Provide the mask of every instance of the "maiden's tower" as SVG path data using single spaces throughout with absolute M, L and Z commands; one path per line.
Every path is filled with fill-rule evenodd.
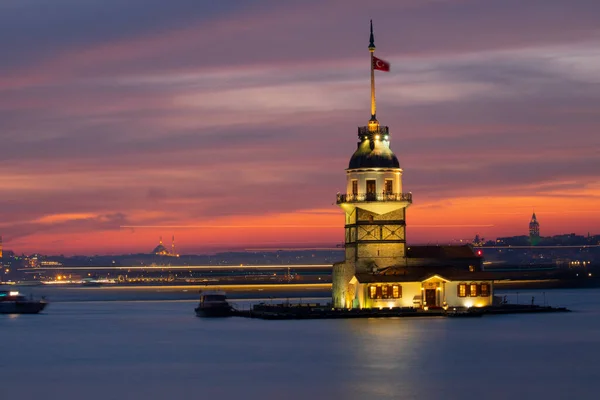
M 402 183 L 403 172 L 398 159 L 390 147 L 391 135 L 389 128 L 380 124 L 376 114 L 375 71 L 390 71 L 390 64 L 376 57 L 372 21 L 369 48 L 371 83 L 371 115 L 367 125 L 359 127 L 357 148 L 351 157 L 346 172 L 346 192 L 337 195 L 337 203 L 345 213 L 345 260 L 333 265 L 333 276 L 332 299 L 334 308 L 413 307 L 481 306 L 491 304 L 492 298 L 492 282 L 481 279 L 481 261 L 469 246 L 415 246 L 406 248 L 406 214 L 408 206 L 412 204 L 412 193 L 404 191 Z

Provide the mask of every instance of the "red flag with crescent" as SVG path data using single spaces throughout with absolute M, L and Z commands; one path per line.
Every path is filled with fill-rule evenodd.
M 389 72 L 390 70 L 390 63 L 373 56 L 373 67 L 375 70 L 379 70 Z

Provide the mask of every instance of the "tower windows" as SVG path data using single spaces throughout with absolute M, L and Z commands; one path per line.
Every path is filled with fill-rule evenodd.
M 376 180 L 366 180 L 366 193 L 367 201 L 376 201 Z
M 358 193 L 358 181 L 356 180 L 352 180 L 352 195 L 357 195 Z
M 366 183 L 366 189 L 367 194 L 372 194 L 376 193 L 376 180 L 367 180 Z
M 393 194 L 393 180 L 389 179 L 386 179 L 385 182 L 385 186 L 384 191 L 386 195 L 389 195 Z

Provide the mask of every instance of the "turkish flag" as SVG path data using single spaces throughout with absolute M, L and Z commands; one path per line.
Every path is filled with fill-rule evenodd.
M 389 72 L 390 70 L 390 63 L 373 56 L 373 67 L 375 70 L 379 70 Z

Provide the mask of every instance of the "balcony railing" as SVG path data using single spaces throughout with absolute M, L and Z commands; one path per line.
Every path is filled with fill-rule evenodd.
M 345 203 L 362 202 L 381 202 L 390 201 L 405 202 L 412 203 L 412 193 L 365 193 L 361 194 L 337 194 L 337 204 Z
M 378 126 L 376 130 L 371 131 L 368 126 L 360 126 L 362 127 L 358 127 L 358 136 L 361 140 L 366 137 L 372 139 L 376 136 L 380 136 L 383 140 L 384 137 L 389 135 L 389 127 L 387 126 Z
M 374 132 L 370 131 L 368 126 L 360 126 L 362 127 L 358 127 L 358 133 L 359 135 L 363 135 L 372 134 L 370 133 L 385 135 L 389 134 L 389 127 L 387 126 L 379 126 Z

